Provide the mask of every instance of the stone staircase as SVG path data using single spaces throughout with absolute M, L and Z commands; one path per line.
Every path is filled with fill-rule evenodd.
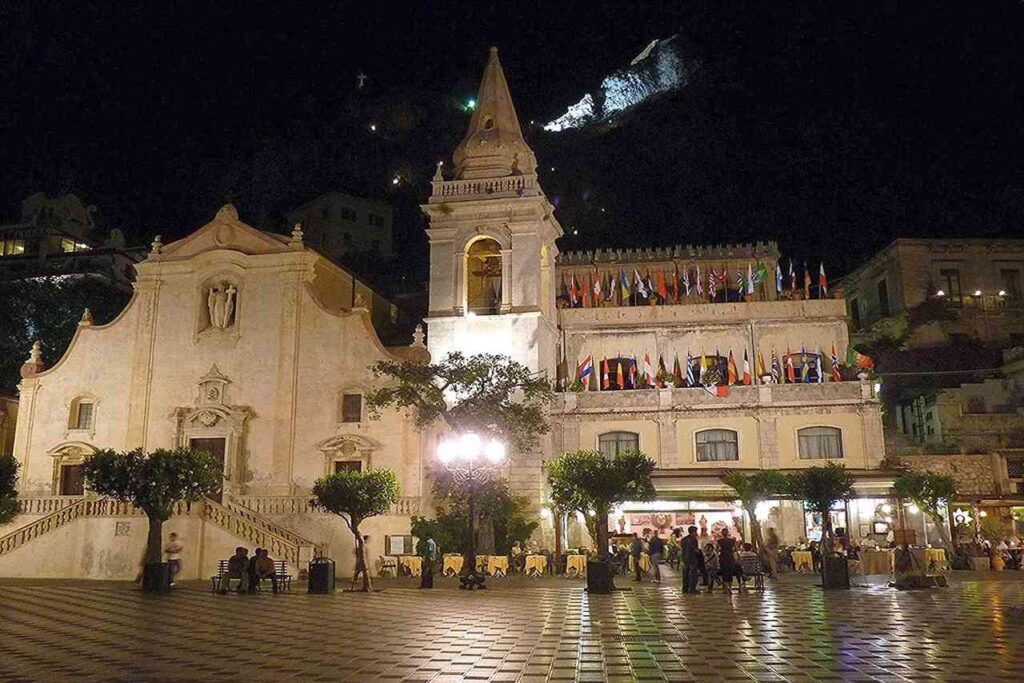
M 265 547 L 272 557 L 285 560 L 294 568 L 323 552 L 323 547 L 272 522 L 261 515 L 229 501 L 224 505 L 207 498 L 200 503 L 190 505 L 179 503 L 175 505 L 174 516 L 198 515 L 203 519 L 219 527 L 253 547 Z M 34 540 L 83 518 L 144 517 L 144 512 L 130 504 L 118 502 L 107 497 L 93 498 L 40 497 L 18 499 L 21 514 L 42 514 L 43 516 L 0 537 L 0 556 L 7 554 Z

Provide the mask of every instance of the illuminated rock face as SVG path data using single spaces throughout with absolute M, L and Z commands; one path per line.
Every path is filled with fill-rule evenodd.
M 565 114 L 544 126 L 546 130 L 555 132 L 607 121 L 653 97 L 685 86 L 700 65 L 699 61 L 683 54 L 677 36 L 666 39 L 653 41 L 626 67 L 605 78 L 595 94 L 587 93 L 579 102 L 570 106 Z

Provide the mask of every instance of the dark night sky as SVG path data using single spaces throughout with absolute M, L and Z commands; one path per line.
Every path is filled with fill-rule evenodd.
M 844 271 L 897 235 L 1019 235 L 1024 209 L 1023 5 L 1016 0 L 982 2 L 736 2 L 709 0 L 671 3 L 415 3 L 65 2 L 0 4 L 0 107 L 2 218 L 16 219 L 20 200 L 35 191 L 75 192 L 99 208 L 99 223 L 146 243 L 155 233 L 179 237 L 205 222 L 227 198 L 237 203 L 245 221 L 278 230 L 281 212 L 325 190 L 346 189 L 390 198 L 399 207 L 399 238 L 409 245 L 404 264 L 425 269 L 425 241 L 415 204 L 424 198 L 435 160 L 448 157 L 468 121 L 458 104 L 474 94 L 489 44 L 498 44 L 522 122 L 551 120 L 652 40 L 677 33 L 703 66 L 691 85 L 636 112 L 611 130 L 553 135 L 534 129 L 526 132 L 545 170 L 541 178 L 564 226 L 581 232 L 560 245 L 567 248 L 779 239 L 785 252 Z M 360 69 L 370 78 L 364 90 L 354 87 Z M 389 184 L 396 172 L 406 179 L 397 189 Z

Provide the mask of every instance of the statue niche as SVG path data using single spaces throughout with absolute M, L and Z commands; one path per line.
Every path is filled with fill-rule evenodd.
M 214 330 L 228 330 L 234 327 L 237 317 L 237 288 L 232 282 L 226 281 L 213 283 L 205 288 L 206 324 L 203 329 Z

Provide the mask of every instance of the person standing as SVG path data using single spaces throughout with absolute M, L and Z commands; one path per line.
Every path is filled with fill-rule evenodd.
M 700 557 L 701 553 L 696 526 L 689 526 L 687 535 L 683 539 L 681 546 L 681 557 L 684 569 L 683 574 L 683 593 L 696 593 L 697 583 L 700 571 Z
M 432 589 L 433 585 L 433 573 L 434 565 L 437 555 L 437 547 L 436 543 L 432 537 L 428 537 L 423 549 L 421 576 L 421 583 L 419 588 Z
M 718 556 L 715 547 L 713 543 L 707 543 L 704 548 L 703 555 L 703 566 L 705 570 L 705 575 L 707 578 L 708 594 L 713 593 L 713 589 L 717 579 L 719 571 Z
M 640 564 L 643 550 L 643 539 L 635 534 L 631 544 L 631 555 L 633 562 L 635 575 L 634 582 L 641 582 L 641 572 L 642 572 Z
M 734 576 L 741 582 L 740 574 L 737 569 L 735 555 L 736 544 L 729 534 L 728 528 L 721 530 L 721 537 L 718 543 L 719 559 L 719 570 L 725 592 L 730 593 L 732 580 Z
M 657 584 L 661 582 L 660 564 L 665 545 L 663 541 L 656 531 L 649 542 L 649 557 L 654 576 L 654 580 Z
M 180 572 L 181 564 L 180 564 L 183 547 L 179 541 L 176 533 L 173 532 L 169 534 L 169 542 L 165 548 L 165 552 L 167 556 L 169 586 L 175 586 L 175 576 Z

